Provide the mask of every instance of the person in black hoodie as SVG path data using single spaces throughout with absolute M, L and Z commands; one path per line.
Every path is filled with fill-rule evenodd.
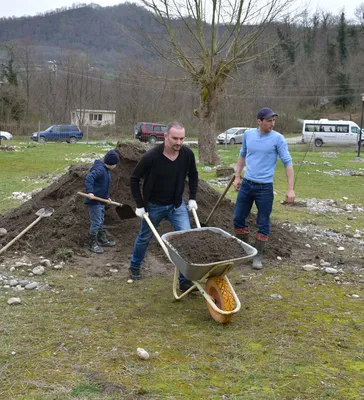
M 135 242 L 129 270 L 131 279 L 136 280 L 141 279 L 140 269 L 153 233 L 142 216 L 147 213 L 153 225 L 157 227 L 163 219 L 168 220 L 175 230 L 187 230 L 191 229 L 188 213 L 193 208 L 197 210 L 196 196 L 198 184 L 198 174 L 194 154 L 191 149 L 182 145 L 185 137 L 185 130 L 183 124 L 175 121 L 168 124 L 164 143 L 156 146 L 144 154 L 132 173 L 130 180 L 132 194 L 137 206 L 135 213 L 138 217 L 142 218 L 141 227 Z M 180 273 L 179 278 L 179 286 L 182 293 L 192 287 L 192 282 L 188 280 Z M 186 177 L 188 177 L 189 189 L 189 200 L 187 208 L 183 198 Z M 141 193 L 140 182 L 143 178 L 143 189 Z
M 85 179 L 85 190 L 89 197 L 84 200 L 88 207 L 90 219 L 91 220 L 90 233 L 89 250 L 95 253 L 103 253 L 103 246 L 115 246 L 115 242 L 109 240 L 103 227 L 104 221 L 105 204 L 97 200 L 93 200 L 94 196 L 110 200 L 109 195 L 109 190 L 111 182 L 111 176 L 110 171 L 113 170 L 120 161 L 118 154 L 115 150 L 110 150 L 104 157 L 103 161 L 99 160 L 96 160 L 90 170 Z

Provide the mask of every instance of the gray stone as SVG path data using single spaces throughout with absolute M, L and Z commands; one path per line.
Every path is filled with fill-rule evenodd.
M 33 274 L 37 275 L 41 275 L 43 274 L 45 270 L 43 266 L 38 266 L 36 267 L 32 270 Z
M 40 264 L 46 267 L 51 267 L 51 264 L 50 260 L 46 259 L 44 259 L 40 261 Z
M 7 300 L 7 304 L 12 305 L 21 304 L 21 299 L 17 297 L 12 297 L 14 298 L 10 298 Z
M 32 290 L 38 287 L 38 283 L 37 282 L 34 282 L 27 284 L 25 287 L 26 290 Z

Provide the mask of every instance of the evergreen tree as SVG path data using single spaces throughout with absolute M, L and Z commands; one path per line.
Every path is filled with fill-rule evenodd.
M 336 91 L 336 97 L 334 101 L 334 104 L 340 107 L 344 110 L 348 106 L 352 104 L 354 100 L 353 91 L 353 90 L 350 86 L 350 75 L 345 73 L 346 72 L 338 72 L 336 76 L 336 82 L 338 85 L 338 87 Z
M 346 44 L 346 35 L 347 27 L 345 19 L 345 14 L 343 11 L 340 17 L 340 21 L 338 29 L 338 34 L 337 39 L 339 47 L 339 56 L 341 64 L 342 65 L 344 65 L 346 61 L 348 56 L 348 52 Z

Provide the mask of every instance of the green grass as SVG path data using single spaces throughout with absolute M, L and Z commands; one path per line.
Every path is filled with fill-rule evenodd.
M 332 277 L 299 273 L 288 264 L 276 270 L 267 270 L 262 278 L 241 283 L 237 269 L 231 273 L 231 278 L 238 295 L 245 305 L 233 323 L 227 326 L 217 325 L 208 315 L 202 296 L 194 296 L 179 302 L 173 301 L 170 277 L 152 277 L 145 283 L 139 282 L 129 285 L 117 279 L 87 277 L 74 271 L 52 274 L 53 290 L 34 293 L 22 293 L 24 306 L 3 308 L 3 327 L 1 394 L 4 399 L 11 394 L 30 399 L 71 399 L 77 397 L 96 399 L 124 398 L 127 394 L 145 393 L 145 398 L 184 399 L 219 399 L 225 394 L 230 399 L 359 399 L 363 397 L 362 377 L 364 372 L 364 352 L 362 310 L 357 301 L 344 297 L 351 290 L 333 284 Z M 148 361 L 139 360 L 136 355 L 136 347 L 143 347 L 151 354 Z M 279 293 L 284 297 L 280 300 L 270 298 L 272 293 Z M 69 280 L 69 272 L 77 276 Z
M 13 192 L 28 192 L 49 185 L 54 177 L 66 173 L 66 169 L 70 164 L 82 163 L 82 161 L 77 161 L 76 158 L 85 157 L 84 154 L 88 153 L 105 154 L 107 147 L 112 148 L 109 144 L 90 145 L 82 144 L 73 145 L 65 143 L 34 143 L 26 140 L 16 139 L 6 143 L 16 147 L 16 151 L 7 151 L 0 152 L 0 171 L 1 176 L 0 193 L 0 213 L 10 208 L 19 205 L 18 201 L 9 198 Z
M 234 268 L 229 276 L 243 307 L 230 325 L 220 326 L 209 317 L 203 297 L 198 294 L 175 302 L 171 288 L 172 276 L 154 276 L 131 285 L 117 274 L 111 278 L 90 276 L 80 260 L 79 266 L 69 263 L 64 270 L 49 270 L 43 279 L 51 285 L 45 290 L 21 292 L 22 306 L 7 306 L 6 301 L 15 292 L 0 288 L 1 311 L 0 316 L 0 399 L 48 400 L 181 399 L 278 400 L 360 400 L 364 398 L 364 361 L 363 286 L 356 275 L 346 269 L 344 277 L 346 284 L 337 285 L 331 275 L 304 272 L 289 264 L 265 269 L 262 274 L 253 274 L 249 269 Z M 47 144 L 28 147 L 22 145 L 18 152 L 0 152 L 1 197 L 10 195 L 14 191 L 29 191 L 43 184 L 33 181 L 44 175 L 62 173 L 71 160 L 87 152 L 105 153 L 100 146 Z M 318 164 L 296 166 L 296 193 L 298 198 L 341 199 L 346 196 L 351 204 L 362 202 L 363 184 L 361 177 L 331 177 L 317 171 L 364 168 L 363 164 L 353 162 L 355 155 L 347 149 L 334 159 L 323 158 L 321 153 L 306 153 L 295 147 L 292 152 L 294 161 L 312 161 Z M 285 207 L 279 204 L 286 190 L 286 181 L 283 168 L 279 161 L 275 181 L 276 196 L 273 218 L 282 221 L 304 222 L 309 218 L 315 225 L 341 230 L 346 223 L 361 229 L 364 221 L 360 213 L 356 221 L 347 221 L 346 216 L 309 214 L 307 210 Z M 240 146 L 230 146 L 227 152 L 220 152 L 224 165 L 235 164 Z M 137 346 L 149 351 L 150 359 L 144 362 L 136 357 Z M 200 165 L 200 176 L 204 179 L 215 178 L 215 172 L 205 173 Z M 1 212 L 17 204 L 6 200 L 1 202 Z M 361 294 L 359 300 L 345 296 L 353 293 Z M 281 294 L 282 299 L 273 299 L 270 294 Z M 233 198 L 237 195 L 231 190 L 228 195 Z M 322 165 L 328 160 L 333 167 Z M 252 279 L 242 280 L 242 274 Z

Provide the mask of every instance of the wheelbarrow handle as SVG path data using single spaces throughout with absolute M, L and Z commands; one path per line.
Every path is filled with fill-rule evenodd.
M 95 200 L 108 204 L 110 204 L 118 206 L 123 206 L 123 204 L 117 202 L 102 198 L 95 196 L 92 198 L 90 198 L 89 194 L 81 192 L 77 192 L 77 194 L 83 197 L 87 198 L 91 200 Z
M 158 232 L 151 221 L 148 215 L 148 213 L 144 213 L 143 216 L 149 227 L 152 231 L 154 235 L 158 241 L 168 258 L 172 263 L 173 263 L 169 255 L 169 252 L 166 246 L 160 236 Z
M 190 209 L 192 210 L 192 212 L 197 228 L 201 228 L 201 225 L 199 219 L 197 215 L 196 209 L 194 208 Z

